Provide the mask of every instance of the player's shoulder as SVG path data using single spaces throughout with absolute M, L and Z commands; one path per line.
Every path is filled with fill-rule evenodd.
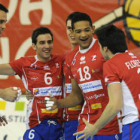
M 65 57 L 64 54 L 53 54 L 51 55 L 52 61 L 59 61 L 63 62 Z
M 79 50 L 79 46 L 76 46 L 73 50 L 68 53 L 67 54 L 65 57 L 65 59 L 70 59 L 74 57 L 75 55 Z
M 34 61 L 35 60 L 35 56 L 22 56 L 24 57 L 20 57 L 19 60 L 24 61 Z

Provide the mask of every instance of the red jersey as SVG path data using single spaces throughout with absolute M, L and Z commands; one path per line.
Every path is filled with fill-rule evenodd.
M 82 108 L 82 104 L 80 104 L 74 107 L 69 108 L 65 108 L 64 113 L 64 121 L 78 120 L 78 117 L 80 113 Z M 71 81 L 70 72 L 67 66 L 66 67 L 66 62 L 64 62 L 63 69 L 63 73 L 65 78 L 64 97 L 68 96 L 71 92 L 72 90 Z M 80 48 L 77 46 L 75 50 L 76 51 Z M 67 54 L 67 58 L 68 56 L 70 52 L 68 53 Z
M 63 86 L 62 88 L 63 82 L 63 78 L 62 71 L 63 73 L 62 67 L 63 63 L 63 59 L 61 56 L 57 55 L 51 55 L 51 60 L 47 62 L 42 62 L 37 59 L 37 56 L 27 57 L 21 57 L 21 58 L 10 63 L 11 66 L 15 72 L 19 75 L 23 82 L 26 89 L 31 91 L 34 95 L 34 99 L 30 101 L 27 108 L 27 119 L 26 121 L 27 129 L 34 127 L 39 124 L 39 123 L 45 119 L 57 119 L 60 124 L 62 120 L 62 109 L 55 109 L 54 111 L 50 111 L 46 109 L 44 102 L 44 98 L 49 96 L 49 90 L 57 99 L 61 99 L 63 95 L 62 96 Z
M 134 54 L 127 51 L 124 53 L 119 53 L 112 57 L 113 58 L 109 60 L 105 63 L 104 68 L 104 75 L 106 84 L 110 84 L 116 82 L 117 82 L 121 83 L 122 87 L 123 103 L 122 112 L 123 120 L 123 124 L 129 124 L 134 122 L 140 120 L 140 80 L 140 56 L 134 55 Z
M 89 123 L 94 124 L 100 116 L 101 115 L 109 100 L 106 87 L 103 78 L 103 65 L 105 61 L 100 52 L 100 47 L 99 49 L 98 41 L 93 38 L 93 40 L 89 48 L 82 50 L 78 50 L 75 54 L 75 50 L 71 52 L 71 57 L 67 57 L 67 61 L 66 61 L 71 73 L 71 76 L 76 79 L 77 82 L 83 94 L 85 100 L 83 105 L 82 110 L 79 116 L 79 122 L 78 131 L 82 131 L 85 127 L 86 126 L 82 120 L 82 118 L 85 118 Z M 97 133 L 97 134 L 101 135 L 105 135 L 118 134 L 121 132 L 119 125 L 118 119 L 116 116 L 112 121 Z M 73 56 L 74 53 L 74 58 Z M 70 59 L 73 58 L 72 60 Z

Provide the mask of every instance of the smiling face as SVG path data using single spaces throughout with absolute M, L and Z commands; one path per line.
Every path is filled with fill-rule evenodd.
M 89 21 L 79 21 L 75 23 L 74 22 L 74 27 L 73 34 L 76 40 L 80 46 L 81 51 L 82 50 L 85 49 L 89 47 L 92 41 L 93 37 L 93 35 L 95 27 L 93 25 L 91 28 Z
M 5 12 L 1 10 L 0 11 L 0 35 L 1 37 L 1 33 L 6 27 L 6 25 L 5 25 L 7 21 L 7 16 L 6 12 Z
M 37 42 L 35 45 L 33 42 L 32 46 L 33 48 L 36 52 L 37 56 L 40 61 L 45 62 L 49 61 L 51 59 L 51 55 L 53 47 L 53 43 L 52 36 L 50 34 L 46 33 L 47 34 L 40 34 L 37 38 Z
M 66 25 L 66 29 L 67 35 L 69 40 L 72 45 L 73 46 L 77 46 L 78 44 L 74 37 L 72 33 L 72 29 L 71 20 L 68 20 Z

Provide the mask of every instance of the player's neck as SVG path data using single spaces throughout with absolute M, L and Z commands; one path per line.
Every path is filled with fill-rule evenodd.
M 73 50 L 77 45 L 78 47 L 78 43 L 74 44 L 71 44 L 71 49 Z

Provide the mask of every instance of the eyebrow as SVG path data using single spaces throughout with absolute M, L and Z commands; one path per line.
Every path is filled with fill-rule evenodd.
M 87 27 L 82 30 L 90 29 L 90 27 Z M 75 29 L 75 31 L 81 30 L 83 29 Z

